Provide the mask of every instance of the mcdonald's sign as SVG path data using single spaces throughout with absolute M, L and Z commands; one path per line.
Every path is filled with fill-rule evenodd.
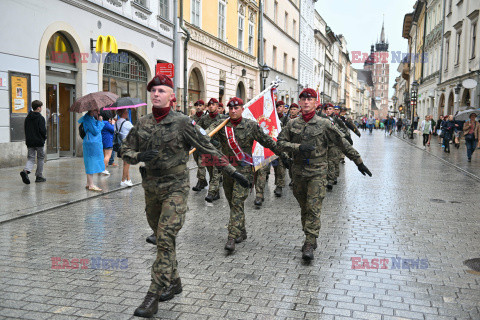
M 109 35 L 105 36 L 99 35 L 96 41 L 96 43 L 95 52 L 99 53 L 110 52 L 116 54 L 118 53 L 118 47 L 116 39 L 113 36 Z

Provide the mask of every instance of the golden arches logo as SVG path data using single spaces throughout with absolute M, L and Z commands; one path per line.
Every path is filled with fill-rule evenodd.
M 97 37 L 95 52 L 100 53 L 106 52 L 110 52 L 116 54 L 118 53 L 118 47 L 116 39 L 112 36 L 111 35 L 103 36 L 101 35 Z

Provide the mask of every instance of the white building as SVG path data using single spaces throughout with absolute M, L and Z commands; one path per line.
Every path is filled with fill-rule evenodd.
M 78 118 L 82 115 L 69 112 L 69 108 L 75 99 L 92 92 L 101 91 L 111 91 L 120 95 L 129 95 L 147 101 L 146 83 L 154 76 L 156 61 L 173 62 L 173 0 L 154 1 L 140 0 L 131 1 L 115 0 L 99 1 L 76 0 L 64 1 L 58 0 L 26 1 L 2 0 L 2 20 L 3 30 L 0 34 L 2 49 L 0 55 L 0 147 L 3 151 L 0 156 L 0 167 L 20 165 L 25 161 L 27 150 L 24 141 L 23 122 L 33 100 L 40 100 L 44 103 L 42 113 L 47 123 L 46 155 L 48 160 L 64 156 L 73 156 L 81 154 L 81 140 L 78 134 Z M 117 40 L 119 54 L 109 62 L 98 57 L 90 45 L 101 35 L 111 35 Z M 147 111 L 145 106 L 132 114 L 133 120 Z
M 315 27 L 314 31 L 315 39 L 315 52 L 314 63 L 315 67 L 314 76 L 315 89 L 319 92 L 325 94 L 325 69 L 326 49 L 329 44 L 329 42 L 326 36 L 326 28 L 327 24 L 317 11 L 315 11 Z
M 315 12 L 314 3 L 318 0 L 300 0 L 300 37 L 299 70 L 298 83 L 302 88 L 309 87 L 313 88 L 315 85 L 314 73 L 315 43 L 314 38 Z

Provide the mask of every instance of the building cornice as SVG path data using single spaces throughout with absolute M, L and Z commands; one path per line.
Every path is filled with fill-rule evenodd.
M 203 47 L 208 49 L 214 53 L 220 55 L 222 55 L 243 65 L 248 66 L 254 69 L 258 70 L 257 58 L 256 57 L 236 48 L 233 46 L 206 32 L 187 22 L 184 22 L 191 36 L 191 41 L 193 41 L 197 44 Z
M 282 33 L 285 35 L 290 39 L 297 44 L 299 44 L 300 43 L 296 40 L 290 35 L 281 28 L 271 19 L 264 13 L 264 17 L 275 27 Z
M 161 43 L 171 46 L 173 45 L 173 39 L 170 38 L 160 33 L 154 29 L 145 26 L 116 12 L 109 10 L 104 7 L 89 1 L 75 0 L 59 0 L 68 4 L 98 16 L 134 31 L 145 35 L 154 38 Z M 108 11 L 108 13 L 102 11 Z

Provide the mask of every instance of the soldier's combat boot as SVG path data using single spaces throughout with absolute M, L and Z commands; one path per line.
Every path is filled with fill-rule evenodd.
M 217 193 L 214 195 L 213 200 L 214 201 L 220 199 L 220 193 L 218 190 Z
M 157 313 L 158 309 L 158 303 L 159 295 L 155 293 L 149 292 L 148 292 L 142 303 L 134 312 L 134 316 L 149 318 L 153 317 L 153 315 Z
M 327 190 L 331 191 L 333 189 L 333 185 L 329 183 L 329 184 L 326 185 Z
M 290 187 L 294 186 L 293 185 L 293 181 L 290 181 L 289 186 Z
M 333 183 L 335 186 L 337 184 L 337 180 L 336 177 Z
M 305 242 L 302 249 L 302 259 L 308 261 L 312 260 L 314 258 L 313 254 L 314 246 L 313 244 L 309 242 Z
M 263 198 L 257 196 L 254 201 L 254 205 L 257 206 L 261 206 L 263 202 Z
M 246 230 L 243 230 L 240 236 L 237 238 L 235 240 L 236 243 L 240 243 L 247 239 L 247 235 Z
M 207 185 L 208 187 L 208 184 L 206 180 L 198 180 L 197 184 L 191 189 L 194 191 L 199 191 L 203 190 Z
M 171 300 L 174 296 L 175 295 L 181 293 L 183 289 L 182 286 L 180 278 L 177 278 L 171 282 L 170 286 L 159 295 L 159 301 L 162 301 L 160 302 Z
M 156 242 L 156 238 L 155 234 L 153 234 L 151 235 L 146 238 L 146 242 L 154 245 L 158 244 Z
M 213 202 L 214 195 L 209 193 L 205 198 L 205 202 L 206 201 L 210 203 Z
M 235 239 L 229 237 L 225 246 L 225 250 L 230 251 L 228 252 L 233 252 L 235 249 Z
M 282 187 L 278 186 L 277 186 L 274 191 L 275 196 L 277 197 L 281 197 L 282 195 Z

